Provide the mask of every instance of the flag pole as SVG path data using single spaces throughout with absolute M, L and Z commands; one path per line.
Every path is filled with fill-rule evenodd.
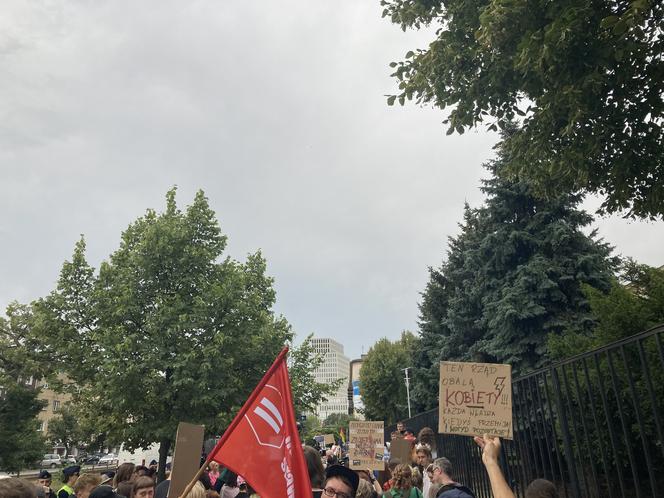
M 235 427 L 239 424 L 246 410 L 256 398 L 268 381 L 271 376 L 278 367 L 281 361 L 287 354 L 290 349 L 286 345 L 279 354 L 244 404 L 229 426 L 224 432 L 221 438 L 212 451 L 208 455 L 205 461 L 198 471 L 178 498 L 185 498 L 189 493 L 201 476 L 213 458 L 217 450 L 228 438 Z

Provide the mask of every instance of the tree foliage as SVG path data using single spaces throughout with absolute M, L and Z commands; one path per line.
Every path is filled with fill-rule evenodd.
M 85 433 L 82 426 L 79 422 L 79 416 L 69 403 L 60 409 L 58 416 L 51 419 L 48 424 L 48 431 L 47 436 L 50 442 L 54 445 L 60 445 L 64 447 L 67 455 L 69 454 L 71 449 L 86 443 L 90 440 L 90 435 Z
M 0 398 L 0 469 L 10 472 L 17 472 L 33 465 L 42 458 L 45 450 L 45 442 L 38 431 L 39 424 L 37 416 L 46 402 L 37 399 L 38 391 L 15 383 L 7 385 L 1 389 Z
M 160 442 L 160 457 L 164 461 L 180 420 L 204 424 L 209 432 L 218 433 L 224 429 L 292 333 L 285 319 L 275 316 L 272 309 L 275 299 L 271 278 L 265 275 L 266 263 L 260 253 L 250 254 L 244 264 L 223 255 L 226 240 L 204 194 L 198 191 L 192 204 L 182 211 L 176 206 L 175 188 L 166 195 L 166 210 L 160 214 L 150 209 L 123 232 L 119 248 L 95 271 L 86 261 L 84 240 L 77 242 L 72 259 L 63 265 L 57 287 L 51 294 L 34 305 L 39 315 L 39 325 L 60 370 L 67 374 L 76 388 L 72 390 L 74 400 L 109 440 L 131 449 Z
M 541 366 L 549 360 L 547 345 L 548 337 L 572 328 L 582 334 L 588 334 L 595 323 L 581 286 L 587 285 L 605 292 L 609 289 L 614 261 L 610 256 L 610 248 L 591 234 L 587 235 L 582 231 L 593 219 L 578 208 L 579 195 L 559 194 L 556 198 L 544 199 L 536 196 L 531 183 L 524 179 L 507 179 L 500 173 L 507 159 L 503 150 L 499 150 L 499 158 L 486 166 L 492 175 L 482 188 L 487 196 L 485 205 L 476 209 L 466 207 L 460 235 L 450 238 L 447 259 L 440 268 L 430 269 L 430 278 L 420 304 L 420 333 L 422 346 L 414 358 L 415 365 L 413 395 L 419 409 L 434 407 L 437 402 L 438 367 L 441 360 L 483 361 L 513 364 L 515 375 Z
M 583 287 L 597 324 L 591 334 L 581 334 L 572 328 L 565 335 L 550 338 L 550 348 L 555 358 L 563 358 L 603 346 L 646 330 L 664 322 L 664 268 L 656 268 L 636 263 L 632 260 L 626 259 L 621 266 L 619 276 L 612 280 L 610 291 L 602 292 L 589 286 Z
M 403 369 L 412 366 L 412 359 L 414 351 L 418 349 L 418 339 L 410 332 L 404 331 L 399 340 L 393 342 L 384 337 L 374 344 L 368 352 L 360 370 L 360 391 L 365 406 L 364 413 L 366 420 L 383 420 L 387 426 L 393 424 L 398 420 L 406 417 L 408 413 L 407 396 Z
M 40 378 L 53 372 L 49 356 L 43 345 L 42 339 L 34 333 L 34 316 L 31 306 L 12 302 L 7 307 L 5 312 L 6 318 L 0 315 L 0 384 L 8 382 L 17 382 L 21 379 L 27 379 L 31 377 Z
M 537 180 L 538 189 L 553 194 L 560 190 L 572 191 L 581 188 L 607 195 L 602 208 L 610 212 L 626 210 L 633 216 L 654 217 L 664 215 L 664 130 L 662 126 L 664 115 L 664 39 L 661 35 L 664 24 L 664 3 L 650 0 L 615 0 L 589 2 L 585 0 L 510 2 L 487 0 L 382 0 L 383 14 L 404 29 L 433 25 L 437 27 L 435 38 L 427 48 L 407 52 L 403 61 L 390 64 L 396 69 L 393 75 L 399 82 L 399 94 L 388 97 L 388 104 L 414 99 L 418 103 L 430 103 L 442 109 L 450 107 L 448 135 L 487 122 L 490 129 L 503 129 L 512 119 L 521 118 L 523 126 L 504 143 L 512 153 L 511 172 Z
M 13 302 L 6 309 L 6 317 L 0 317 L 0 469 L 15 472 L 32 465 L 41 458 L 45 449 L 45 441 L 38 431 L 39 423 L 37 417 L 45 403 L 38 399 L 39 392 L 26 384 L 29 380 L 49 373 L 50 365 L 43 353 L 43 349 L 38 338 L 32 334 L 33 314 L 30 306 Z

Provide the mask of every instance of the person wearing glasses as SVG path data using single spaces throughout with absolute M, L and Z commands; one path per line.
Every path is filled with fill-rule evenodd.
M 339 465 L 332 465 L 326 469 L 326 478 L 324 483 L 322 496 L 330 498 L 355 498 L 359 483 L 359 477 L 357 473 L 346 467 Z

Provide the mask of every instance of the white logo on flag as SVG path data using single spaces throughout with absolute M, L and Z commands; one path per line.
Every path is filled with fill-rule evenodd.
M 254 413 L 255 413 L 269 424 L 275 432 L 275 434 L 279 434 L 283 425 L 283 419 L 280 413 L 277 408 L 270 400 L 265 397 L 263 397 L 260 403 L 263 406 L 259 406 L 254 409 Z M 267 413 L 263 407 L 267 408 L 267 409 L 271 413 Z
M 283 398 L 279 390 L 274 386 L 267 384 L 264 388 L 273 390 L 264 395 L 256 407 L 249 413 L 245 414 L 245 418 L 260 445 L 280 449 L 284 446 L 285 437 L 283 411 Z

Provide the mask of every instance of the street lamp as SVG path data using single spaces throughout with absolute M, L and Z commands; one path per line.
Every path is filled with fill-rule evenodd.
M 407 367 L 403 369 L 402 369 L 405 373 L 405 381 L 407 393 L 408 413 L 408 417 L 410 420 L 411 416 L 411 405 L 410 401 L 409 382 L 409 375 L 408 371 L 413 367 Z

